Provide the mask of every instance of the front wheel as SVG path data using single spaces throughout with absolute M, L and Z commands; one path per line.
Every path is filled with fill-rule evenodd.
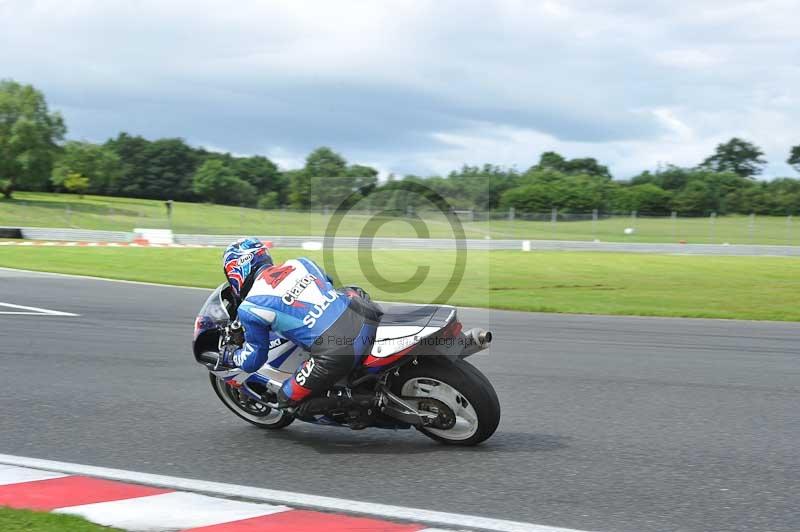
M 294 420 L 293 416 L 278 409 L 274 409 L 255 401 L 239 390 L 226 384 L 224 380 L 217 377 L 213 374 L 209 374 L 212 387 L 224 405 L 239 417 L 252 424 L 264 429 L 279 429 L 290 425 Z
M 392 384 L 392 391 L 402 397 L 432 398 L 442 402 L 451 409 L 455 417 L 455 424 L 447 429 L 427 427 L 417 427 L 424 435 L 445 444 L 468 446 L 477 444 L 487 439 L 495 432 L 500 420 L 500 405 L 496 393 L 487 378 L 476 368 L 463 359 L 453 363 L 422 363 L 416 366 L 410 365 L 401 369 L 400 376 L 395 378 Z

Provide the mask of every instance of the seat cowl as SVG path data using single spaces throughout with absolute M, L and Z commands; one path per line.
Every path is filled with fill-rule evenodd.
M 424 329 L 427 336 L 447 325 L 454 317 L 456 312 L 455 307 L 447 305 L 395 305 L 386 308 L 377 331 L 376 341 L 419 335 Z

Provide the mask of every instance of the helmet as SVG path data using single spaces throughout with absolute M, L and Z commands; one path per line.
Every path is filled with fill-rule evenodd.
M 247 237 L 238 240 L 227 247 L 223 256 L 223 268 L 232 290 L 235 295 L 241 298 L 243 290 L 262 266 L 273 264 L 272 258 L 266 246 L 259 239 L 252 237 Z

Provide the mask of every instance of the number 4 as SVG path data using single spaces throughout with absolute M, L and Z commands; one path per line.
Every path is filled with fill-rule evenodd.
M 272 288 L 276 288 L 287 276 L 296 269 L 292 266 L 288 265 L 286 266 L 273 266 L 264 271 L 261 276 Z

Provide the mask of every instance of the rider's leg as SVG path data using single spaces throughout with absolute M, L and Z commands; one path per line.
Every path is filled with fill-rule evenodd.
M 374 341 L 376 326 L 372 323 L 368 323 L 358 314 L 347 311 L 317 340 L 311 350 L 311 358 L 299 367 L 291 379 L 285 381 L 278 395 L 279 403 L 283 405 L 296 404 L 311 396 L 320 394 L 331 388 L 337 381 L 346 376 L 371 348 Z

